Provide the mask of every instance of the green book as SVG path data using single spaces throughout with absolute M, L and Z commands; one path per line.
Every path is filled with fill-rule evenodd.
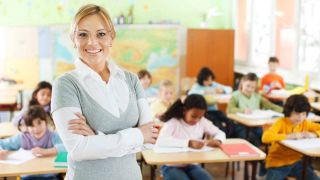
M 67 159 L 68 153 L 66 152 L 59 152 L 56 157 L 54 161 L 54 167 L 59 168 L 66 168 L 67 166 Z

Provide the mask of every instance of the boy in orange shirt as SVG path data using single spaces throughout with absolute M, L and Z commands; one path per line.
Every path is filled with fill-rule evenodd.
M 281 76 L 276 73 L 277 68 L 279 64 L 279 61 L 277 57 L 270 57 L 269 60 L 268 64 L 269 68 L 269 73 L 262 77 L 261 82 L 260 90 L 263 90 L 264 93 L 268 93 L 272 91 L 270 90 L 277 89 L 281 89 L 285 88 L 285 84 L 283 79 Z
M 266 159 L 267 175 L 266 180 L 281 180 L 288 176 L 293 176 L 298 179 L 302 179 L 302 171 L 303 167 L 302 158 L 302 154 L 288 148 L 280 144 L 279 141 L 287 139 L 292 139 L 315 138 L 320 137 L 320 124 L 315 123 L 305 119 L 311 108 L 307 98 L 303 95 L 291 95 L 287 100 L 284 106 L 284 113 L 285 117 L 279 119 L 267 130 L 263 133 L 262 140 L 263 143 L 271 143 L 268 155 Z M 308 164 L 307 170 L 307 174 L 308 180 L 318 180 L 320 179 L 313 171 L 312 167 Z

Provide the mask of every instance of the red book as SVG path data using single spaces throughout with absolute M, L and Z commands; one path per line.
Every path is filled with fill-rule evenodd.
M 259 156 L 260 154 L 250 147 L 248 144 L 244 143 L 238 143 L 236 144 L 223 144 L 219 147 L 224 151 L 224 153 L 231 157 L 236 157 L 253 156 Z

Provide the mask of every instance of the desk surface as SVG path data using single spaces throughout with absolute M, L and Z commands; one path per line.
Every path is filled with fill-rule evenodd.
M 67 168 L 55 168 L 54 166 L 54 162 L 55 156 L 51 157 L 36 158 L 19 165 L 4 164 L 0 163 L 0 177 L 18 176 L 28 174 L 40 174 L 59 173 L 65 173 L 67 170 Z
M 267 124 L 272 124 L 279 118 L 265 119 L 258 119 L 256 120 L 243 118 L 238 116 L 239 115 L 233 114 L 227 114 L 227 117 L 232 120 L 237 122 L 248 127 L 261 127 Z M 310 119 L 311 121 L 316 122 L 320 122 L 320 116 L 315 116 L 314 118 Z
M 2 122 L 4 123 L 0 123 L 0 139 L 10 137 L 15 135 L 19 133 L 18 129 L 17 128 L 13 126 L 12 122 Z
M 316 148 L 304 149 L 303 147 L 299 146 L 293 146 L 287 143 L 285 142 L 287 141 L 280 141 L 280 145 L 281 144 L 293 150 L 301 153 L 308 156 L 313 157 L 320 157 L 320 148 Z
M 319 111 L 320 111 L 320 102 L 313 102 L 312 104 L 311 102 L 311 107 Z
M 260 154 L 260 156 L 250 157 L 230 157 L 224 153 L 221 149 L 217 148 L 212 151 L 204 152 L 194 152 L 172 153 L 156 153 L 152 150 L 147 150 L 142 152 L 143 157 L 147 164 L 155 165 L 168 164 L 179 164 L 202 163 L 212 163 L 223 162 L 244 161 L 248 161 L 261 160 L 265 159 L 265 153 L 245 140 L 241 139 L 227 139 L 226 144 L 239 143 L 246 143 L 250 145 L 250 147 Z

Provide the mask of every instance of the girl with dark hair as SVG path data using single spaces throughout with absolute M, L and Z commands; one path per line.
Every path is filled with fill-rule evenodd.
M 37 105 L 35 106 L 31 106 L 25 115 L 24 120 L 27 130 L 27 131 L 21 133 L 15 136 L 6 139 L 0 140 L 0 159 L 6 159 L 9 151 L 15 151 L 21 148 L 27 150 L 31 150 L 34 155 L 40 157 L 55 156 L 59 152 L 66 151 L 63 145 L 61 140 L 56 132 L 53 132 L 49 130 L 47 125 L 48 115 L 41 106 Z M 30 180 L 34 179 L 41 180 L 58 180 L 57 174 L 44 174 L 42 175 L 28 175 L 20 177 L 23 180 Z
M 227 134 L 227 137 L 233 137 L 233 125 L 232 121 L 229 120 L 222 111 L 218 110 L 216 103 L 217 103 L 214 99 L 214 95 L 219 94 L 229 94 L 232 92 L 232 88 L 228 86 L 225 86 L 214 81 L 215 77 L 215 76 L 212 70 L 207 67 L 203 67 L 199 72 L 197 76 L 197 83 L 194 84 L 188 93 L 189 94 L 198 94 L 204 96 L 208 104 L 208 110 L 206 114 L 206 117 Z
M 284 113 L 285 117 L 280 118 L 268 129 L 264 132 L 262 138 L 262 142 L 266 143 L 271 144 L 266 160 L 267 173 L 266 178 L 268 180 L 277 180 L 284 179 L 288 176 L 292 176 L 298 179 L 302 179 L 302 168 L 303 170 L 302 154 L 293 150 L 287 148 L 281 145 L 279 141 L 287 139 L 294 139 L 315 138 L 320 137 L 320 124 L 312 122 L 309 120 L 307 120 L 307 116 L 311 108 L 307 98 L 303 95 L 291 95 L 287 100 L 284 106 Z M 319 180 L 320 178 L 314 173 L 312 167 L 308 163 L 306 172 L 307 174 L 307 179 L 314 180 Z
M 13 122 L 13 124 L 19 128 L 19 130 L 24 131 L 26 130 L 26 128 L 24 120 L 24 116 L 30 106 L 36 105 L 40 105 L 48 114 L 50 114 L 51 106 L 50 107 L 51 99 L 52 86 L 49 82 L 43 81 L 42 81 L 38 83 L 36 89 L 33 91 L 31 100 L 29 102 L 28 107 L 23 109 L 18 115 L 14 117 Z M 53 123 L 51 119 L 49 122 L 50 127 L 51 126 L 53 126 Z
M 188 95 L 183 103 L 179 98 L 160 118 L 163 122 L 165 122 L 160 132 L 159 138 L 157 142 L 157 146 L 174 147 L 187 147 L 199 149 L 206 145 L 213 147 L 217 147 L 226 140 L 225 133 L 220 130 L 204 117 L 204 115 L 207 109 L 207 105 L 205 99 L 200 95 L 192 94 L 194 95 Z M 184 180 L 193 179 L 199 179 L 203 180 L 212 179 L 211 175 L 200 166 L 195 164 L 182 164 L 178 165 L 167 165 L 161 166 L 161 169 L 164 179 L 180 179 Z M 205 137 L 209 137 L 209 140 L 203 140 Z

